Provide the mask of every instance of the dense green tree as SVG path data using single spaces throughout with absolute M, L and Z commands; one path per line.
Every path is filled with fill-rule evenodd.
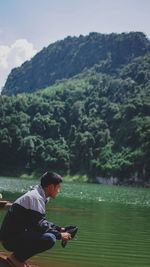
M 150 65 L 149 42 L 141 33 L 137 33 L 107 36 L 93 33 L 86 37 L 73 38 L 69 37 L 49 47 L 49 58 L 54 60 L 57 56 L 57 68 L 60 57 L 64 65 L 68 63 L 69 73 L 64 67 L 61 74 L 62 62 L 57 73 L 51 73 L 51 81 L 61 77 L 67 78 L 83 70 L 80 74 L 68 79 L 57 80 L 55 84 L 37 92 L 28 94 L 19 94 L 9 97 L 3 94 L 0 99 L 0 173 L 31 173 L 35 170 L 40 173 L 48 169 L 56 170 L 64 174 L 87 174 L 90 180 L 95 181 L 97 176 L 110 177 L 117 177 L 122 184 L 126 179 L 131 182 L 137 179 L 142 182 L 149 182 L 150 172 L 150 79 Z M 31 61 L 24 64 L 29 78 L 31 69 Z M 43 61 L 47 64 L 47 51 L 45 48 L 42 52 Z M 36 68 L 36 60 L 40 58 L 41 54 L 36 56 L 32 62 Z M 98 62 L 93 50 L 100 53 Z M 44 81 L 39 77 L 38 82 L 44 87 Z M 12 72 L 19 76 L 20 68 Z M 20 85 L 24 83 L 23 76 L 19 80 Z M 42 68 L 43 79 L 47 75 Z M 15 91 L 17 85 L 12 82 Z M 87 51 L 89 51 L 90 57 L 87 57 Z M 107 48 L 103 45 L 104 40 Z M 92 62 L 87 63 L 90 58 Z M 68 62 L 72 59 L 72 63 Z

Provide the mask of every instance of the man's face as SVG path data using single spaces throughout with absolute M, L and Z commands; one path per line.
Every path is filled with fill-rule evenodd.
M 55 199 L 59 191 L 61 184 L 60 182 L 59 184 L 55 185 L 51 184 L 49 187 L 49 196 L 53 198 L 54 199 Z

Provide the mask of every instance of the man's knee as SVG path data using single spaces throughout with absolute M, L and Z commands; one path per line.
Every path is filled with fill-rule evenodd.
M 48 249 L 53 247 L 56 241 L 56 238 L 54 234 L 50 233 L 47 233 L 43 234 L 43 236 L 44 242 L 46 246 Z

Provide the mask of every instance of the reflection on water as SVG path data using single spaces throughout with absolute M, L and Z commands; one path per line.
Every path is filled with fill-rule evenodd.
M 48 219 L 59 223 L 61 220 L 64 225 L 70 222 L 79 226 L 78 240 L 69 243 L 64 253 L 58 245 L 55 251 L 53 251 L 53 257 L 57 259 L 58 251 L 60 255 L 65 254 L 64 259 L 71 263 L 76 263 L 70 266 L 111 266 L 137 266 L 141 267 L 150 265 L 150 258 L 149 254 L 150 244 L 150 235 L 149 224 L 150 220 L 149 209 L 144 210 L 141 208 L 136 209 L 135 207 L 127 206 L 117 204 L 111 205 L 102 203 L 99 205 L 91 205 L 89 212 L 80 210 L 70 214 L 68 213 L 57 211 L 48 212 Z M 63 261 L 62 257 L 60 261 Z
M 78 225 L 79 228 L 77 240 L 73 240 L 68 243 L 64 250 L 61 245 L 59 240 L 53 249 L 33 257 L 32 261 L 39 263 L 43 267 L 76 267 L 74 266 L 83 267 L 132 267 L 130 266 L 143 267 L 150 266 L 150 189 L 119 187 L 94 185 L 88 184 L 68 184 L 66 183 L 62 185 L 60 194 L 57 199 L 50 202 L 47 207 L 47 219 L 62 226 L 70 224 L 74 225 Z M 4 190 L 3 194 L 7 198 L 13 198 L 18 197 L 22 190 L 25 191 L 28 189 L 29 185 L 38 183 L 39 182 L 22 180 L 20 184 L 16 178 L 12 180 L 8 179 L 0 179 L 0 187 Z M 0 222 L 5 213 L 5 210 L 0 210 Z M 11 181 L 11 187 L 9 184 Z M 16 183 L 18 184 L 16 189 Z

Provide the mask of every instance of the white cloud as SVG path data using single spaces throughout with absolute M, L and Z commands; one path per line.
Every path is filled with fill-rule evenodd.
M 0 89 L 5 84 L 7 77 L 11 70 L 12 69 L 21 65 L 21 64 L 27 60 L 31 59 L 37 52 L 33 47 L 33 44 L 28 42 L 26 39 L 18 39 L 20 40 L 16 40 L 11 46 L 4 45 L 0 45 Z

